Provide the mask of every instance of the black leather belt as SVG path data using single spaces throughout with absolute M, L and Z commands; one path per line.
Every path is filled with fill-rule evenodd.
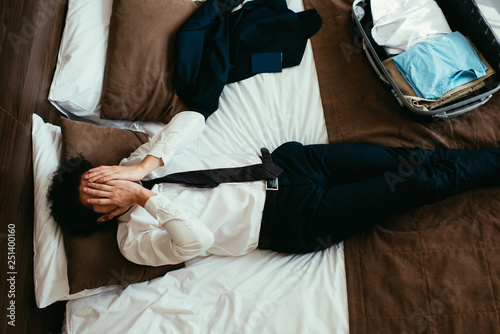
M 266 182 L 266 199 L 265 203 L 264 210 L 268 210 L 273 211 L 275 207 L 276 197 L 277 192 L 279 188 L 278 183 L 278 178 L 274 178 L 276 179 L 268 180 Z M 261 148 L 261 155 L 262 153 L 261 160 L 264 162 L 273 162 L 272 159 L 271 155 L 268 149 L 266 148 Z

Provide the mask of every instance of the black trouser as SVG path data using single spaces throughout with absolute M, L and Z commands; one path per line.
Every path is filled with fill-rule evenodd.
M 452 195 L 478 187 L 500 185 L 500 148 L 474 150 L 426 150 L 419 148 L 393 148 L 370 145 L 345 144 L 333 145 L 312 145 L 306 146 L 292 141 L 280 146 L 272 154 L 273 162 L 285 170 L 279 177 L 279 188 L 274 209 L 265 208 L 259 244 L 259 248 L 291 253 L 302 253 L 321 249 L 328 245 L 332 245 L 396 212 L 441 200 Z

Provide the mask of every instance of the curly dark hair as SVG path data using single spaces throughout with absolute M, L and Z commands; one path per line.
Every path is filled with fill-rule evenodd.
M 53 175 L 51 183 L 48 192 L 48 199 L 50 206 L 51 213 L 56 222 L 66 231 L 73 234 L 87 236 L 96 231 L 99 227 L 97 220 L 101 215 L 86 207 L 80 202 L 79 195 L 79 188 L 82 175 L 94 166 L 82 156 L 66 160 Z

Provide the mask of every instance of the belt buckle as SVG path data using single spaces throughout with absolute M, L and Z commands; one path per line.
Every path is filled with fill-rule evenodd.
M 269 190 L 274 191 L 278 191 L 279 188 L 278 183 L 278 178 L 276 178 L 272 180 L 267 180 L 266 183 L 266 191 Z

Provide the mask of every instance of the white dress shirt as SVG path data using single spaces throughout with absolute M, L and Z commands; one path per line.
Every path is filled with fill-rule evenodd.
M 134 263 L 155 266 L 180 263 L 195 257 L 211 254 L 236 256 L 245 254 L 257 248 L 265 196 L 265 181 L 240 183 L 224 183 L 215 188 L 196 188 L 184 185 L 168 183 L 158 184 L 151 190 L 158 194 L 150 198 L 144 208 L 137 205 L 119 219 L 117 239 L 120 250 L 125 257 Z M 194 143 L 204 129 L 205 119 L 201 114 L 194 112 L 182 112 L 174 117 L 164 128 L 147 143 L 138 148 L 130 157 L 122 161 L 120 165 L 136 165 L 148 154 L 163 159 L 164 166 L 158 168 L 150 174 L 148 178 L 154 178 L 182 171 L 242 166 L 254 164 L 261 162 L 256 152 L 238 155 L 194 156 L 182 155 L 182 148 Z
M 383 46 L 388 55 L 392 55 L 399 54 L 409 49 L 422 41 L 439 37 L 452 32 L 442 11 L 434 0 L 371 0 L 371 7 L 374 26 L 372 29 L 372 35 L 376 43 Z

